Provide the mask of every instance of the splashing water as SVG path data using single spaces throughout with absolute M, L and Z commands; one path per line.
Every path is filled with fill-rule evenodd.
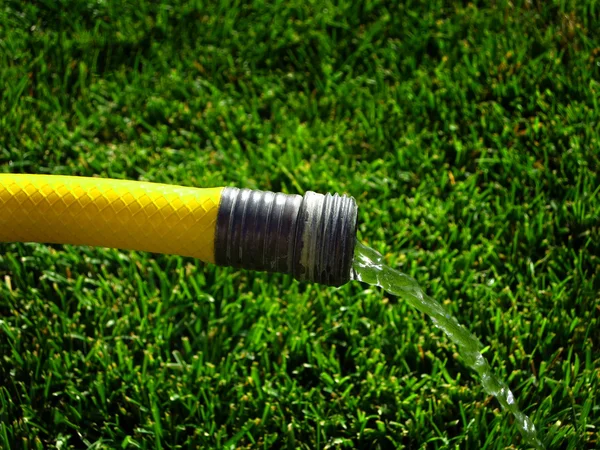
M 402 298 L 418 310 L 428 315 L 436 326 L 441 329 L 459 348 L 459 352 L 467 365 L 478 373 L 485 392 L 496 397 L 504 409 L 509 411 L 514 417 L 517 425 L 525 441 L 536 449 L 545 449 L 538 436 L 534 425 L 528 416 L 521 412 L 510 389 L 492 370 L 489 364 L 480 351 L 482 345 L 479 340 L 458 322 L 441 304 L 425 294 L 417 282 L 411 277 L 384 264 L 382 256 L 374 250 L 357 242 L 353 267 L 353 278 L 363 282 L 381 287 L 391 294 Z

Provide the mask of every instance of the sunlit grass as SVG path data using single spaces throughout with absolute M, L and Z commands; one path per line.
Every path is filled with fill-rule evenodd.
M 598 9 L 592 2 L 494 2 L 495 7 L 430 3 L 285 2 L 244 6 L 234 2 L 141 2 L 125 5 L 111 1 L 7 2 L 0 10 L 0 161 L 3 171 L 115 177 L 204 187 L 226 185 L 299 193 L 307 190 L 345 192 L 355 196 L 360 207 L 359 237 L 384 254 L 388 262 L 414 277 L 488 346 L 485 355 L 509 384 L 551 448 L 598 448 L 599 296 L 600 139 Z M 2 244 L 0 248 L 0 448 L 232 448 L 518 448 L 521 442 L 516 428 L 455 356 L 455 347 L 422 316 L 396 299 L 352 282 L 339 290 L 294 282 L 290 277 L 218 268 L 185 258 L 79 247 Z

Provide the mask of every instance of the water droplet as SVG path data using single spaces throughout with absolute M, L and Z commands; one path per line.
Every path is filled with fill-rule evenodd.
M 514 397 L 511 391 L 509 389 L 507 396 L 507 402 L 510 406 L 511 405 L 515 403 Z

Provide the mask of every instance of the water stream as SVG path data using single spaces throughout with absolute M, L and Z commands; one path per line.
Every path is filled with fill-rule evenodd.
M 438 302 L 425 294 L 417 282 L 411 277 L 384 264 L 382 256 L 374 250 L 357 242 L 353 267 L 353 278 L 372 285 L 379 286 L 391 294 L 402 298 L 412 306 L 429 316 L 435 325 L 443 331 L 458 347 L 459 353 L 467 365 L 478 373 L 485 392 L 496 397 L 503 408 L 512 414 L 525 442 L 536 449 L 541 449 L 545 448 L 538 436 L 534 425 L 528 416 L 521 412 L 513 394 L 505 382 L 494 373 L 489 364 L 480 351 L 483 346 L 478 339 L 464 327 Z

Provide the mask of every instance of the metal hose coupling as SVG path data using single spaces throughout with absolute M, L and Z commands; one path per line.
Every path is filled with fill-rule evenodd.
M 357 205 L 353 197 L 308 192 L 303 196 L 227 187 L 223 189 L 218 210 L 215 238 L 215 262 L 220 265 L 263 271 L 287 273 L 299 280 L 309 281 L 334 286 L 341 286 L 350 280 L 356 235 Z

